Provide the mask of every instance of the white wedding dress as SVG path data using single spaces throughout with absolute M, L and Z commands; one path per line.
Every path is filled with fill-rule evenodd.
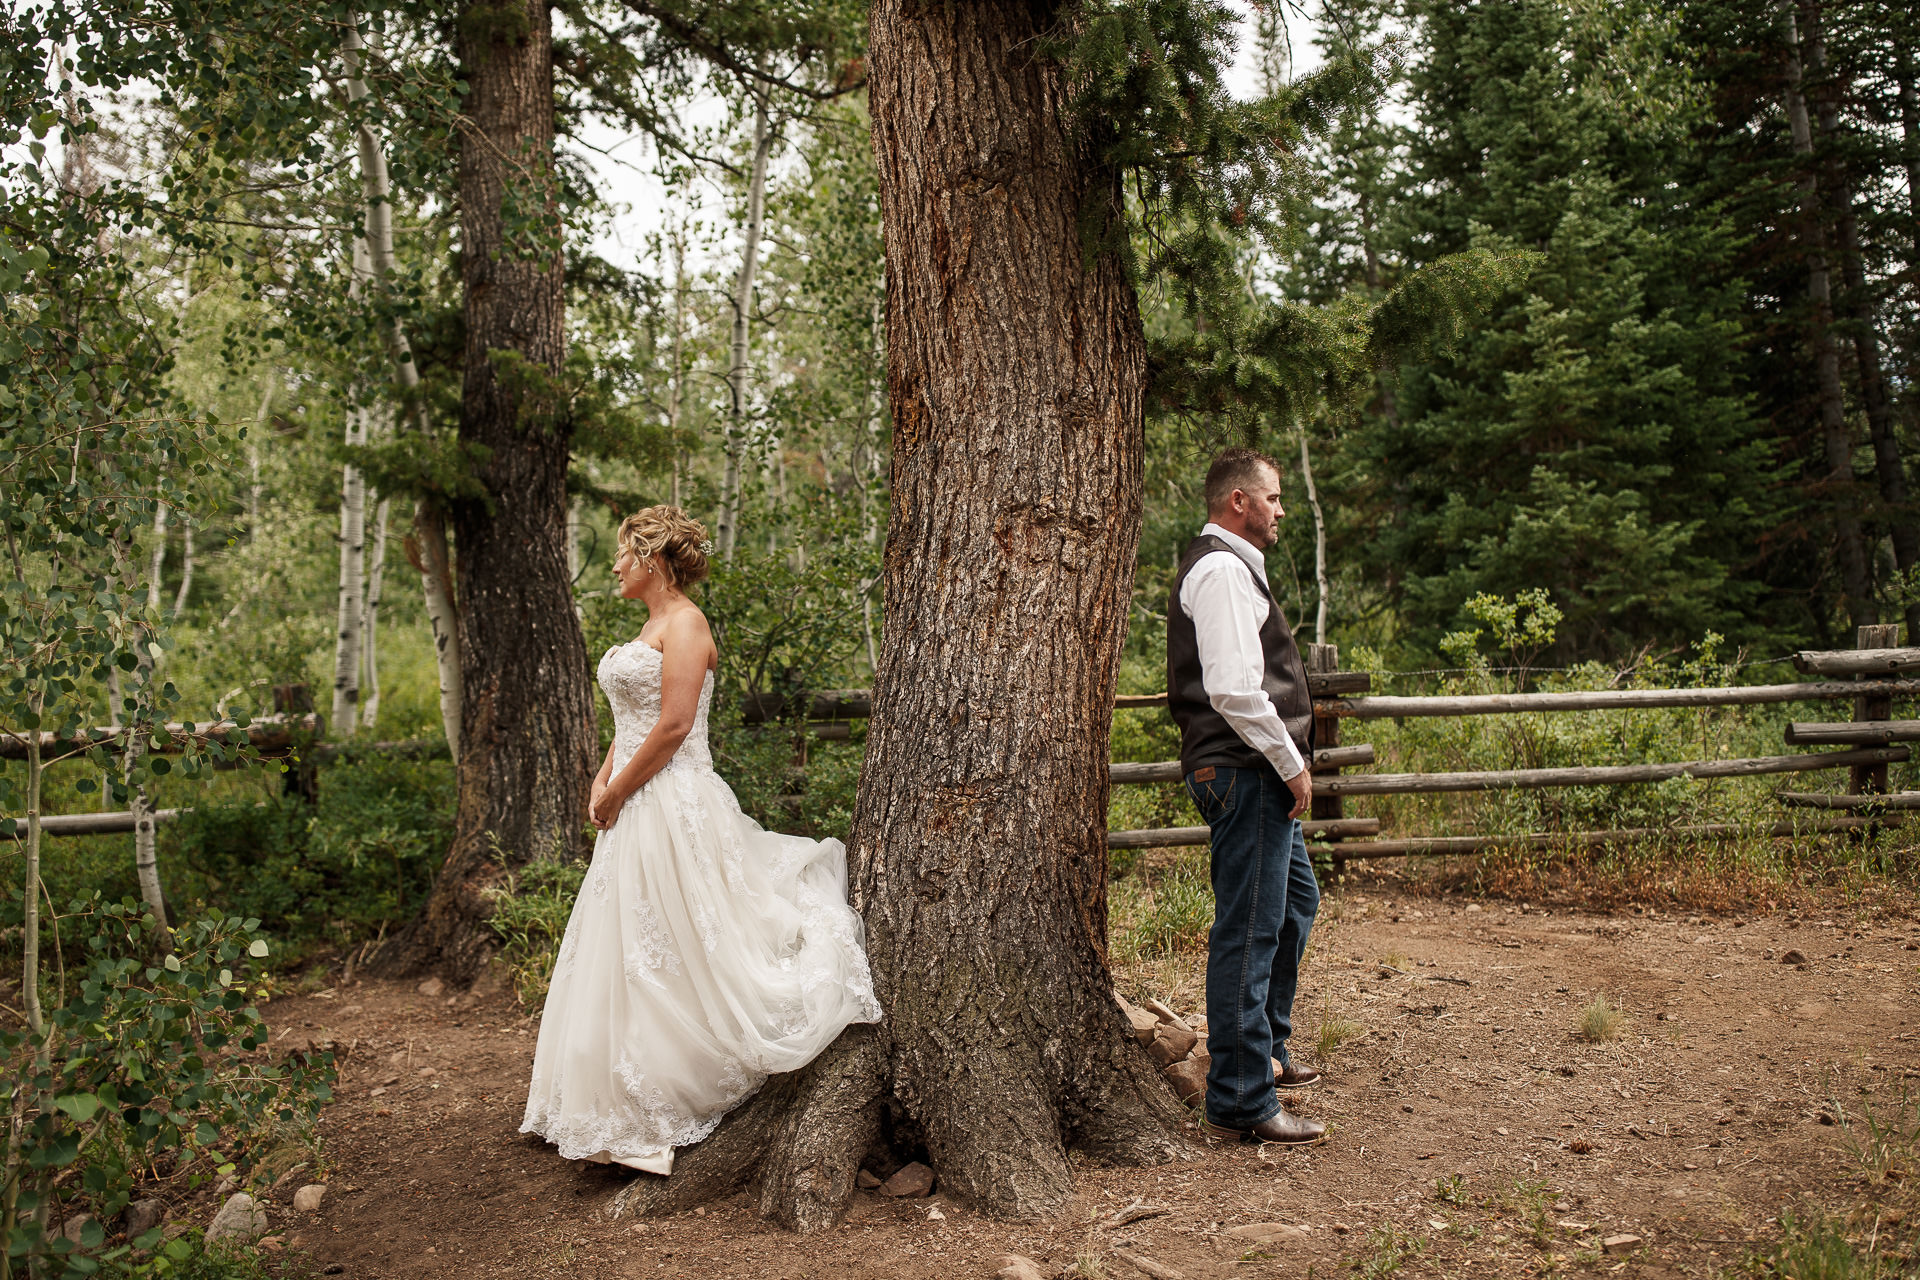
M 714 772 L 707 736 L 713 677 L 708 673 L 692 730 L 666 767 L 629 798 L 611 826 L 601 832 L 561 944 L 539 1033 L 522 1130 L 554 1142 L 563 1157 L 617 1163 L 662 1175 L 671 1171 L 674 1148 L 699 1142 L 773 1073 L 796 1071 L 821 1053 L 849 1024 L 881 1019 L 866 959 L 862 922 L 848 905 L 844 845 L 768 832 L 742 812 L 729 786 Z M 663 658 L 652 646 L 638 640 L 608 651 L 597 672 L 615 717 L 613 770 L 619 772 L 659 718 Z

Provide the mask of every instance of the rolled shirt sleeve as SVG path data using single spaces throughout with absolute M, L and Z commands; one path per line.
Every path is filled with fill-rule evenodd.
M 1202 558 L 1189 572 L 1180 592 L 1180 606 L 1194 622 L 1203 685 L 1211 705 L 1247 744 L 1269 759 L 1282 779 L 1291 779 L 1306 767 L 1269 695 L 1264 691 L 1265 657 L 1259 638 L 1259 619 L 1265 618 L 1268 605 L 1253 581 L 1248 566 L 1233 552 L 1217 551 Z

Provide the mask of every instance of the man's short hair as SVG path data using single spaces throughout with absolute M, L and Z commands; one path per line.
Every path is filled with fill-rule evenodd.
M 1221 452 L 1212 462 L 1206 475 L 1203 493 L 1207 509 L 1210 513 L 1222 507 L 1235 489 L 1250 491 L 1262 478 L 1262 468 L 1269 469 L 1277 479 L 1282 473 L 1280 465 L 1271 457 L 1255 449 L 1236 447 Z

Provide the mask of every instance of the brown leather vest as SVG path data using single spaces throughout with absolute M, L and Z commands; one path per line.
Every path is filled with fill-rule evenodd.
M 1266 661 L 1262 684 L 1304 761 L 1311 762 L 1313 745 L 1313 712 L 1306 674 L 1289 625 L 1263 574 L 1257 573 L 1220 537 L 1204 533 L 1188 544 L 1173 582 L 1168 609 L 1168 707 L 1182 733 L 1181 762 L 1186 773 L 1208 765 L 1251 767 L 1270 766 L 1264 755 L 1248 745 L 1211 705 L 1203 685 L 1195 625 L 1180 606 L 1180 594 L 1188 574 L 1203 556 L 1218 551 L 1232 555 L 1237 564 L 1252 575 L 1270 608 L 1258 634 Z

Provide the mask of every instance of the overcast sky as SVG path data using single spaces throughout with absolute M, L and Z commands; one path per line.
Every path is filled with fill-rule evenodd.
M 663 230 L 675 214 L 706 224 L 709 243 L 691 251 L 690 273 L 718 252 L 731 261 L 738 255 L 737 231 L 728 225 L 724 189 L 711 174 L 696 184 L 689 196 L 669 193 L 651 171 L 653 156 L 644 138 L 605 129 L 589 129 L 583 140 L 600 151 L 587 153 L 611 203 L 619 210 L 609 227 L 594 241 L 597 251 L 614 265 L 628 269 L 641 268 L 647 254 L 648 237 Z M 1237 97 L 1250 98 L 1258 91 L 1258 74 L 1253 48 L 1251 12 L 1241 0 L 1228 0 L 1242 15 L 1243 34 L 1227 86 Z M 1286 11 L 1293 49 L 1295 75 L 1311 70 L 1320 61 L 1309 18 L 1289 4 Z M 724 106 L 717 100 L 695 105 L 696 123 L 717 125 L 725 120 Z M 644 266 L 649 273 L 659 273 L 659 263 Z

